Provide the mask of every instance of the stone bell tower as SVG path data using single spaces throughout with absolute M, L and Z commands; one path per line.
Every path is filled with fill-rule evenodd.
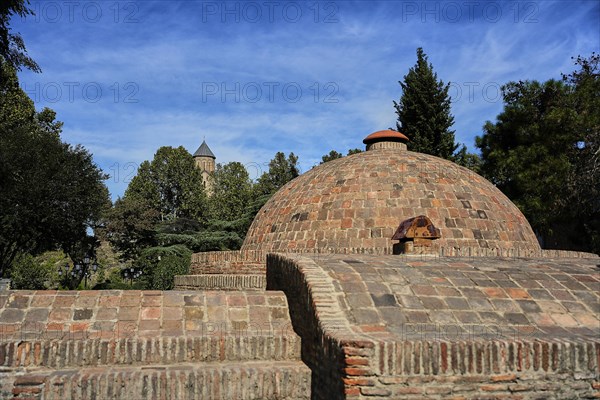
M 202 143 L 193 155 L 195 161 L 196 167 L 202 171 L 202 175 L 203 181 L 207 194 L 211 195 L 212 191 L 212 175 L 215 170 L 215 156 L 206 143 L 204 139 Z

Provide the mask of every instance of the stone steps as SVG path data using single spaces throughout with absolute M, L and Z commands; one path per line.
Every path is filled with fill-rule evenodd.
M 121 366 L 108 369 L 103 367 L 59 370 L 35 369 L 25 371 L 13 371 L 14 385 L 1 385 L 5 388 L 12 387 L 12 395 L 16 397 L 51 400 L 84 399 L 133 399 L 137 400 L 154 399 L 310 399 L 311 372 L 301 361 L 248 361 L 243 363 L 234 362 L 141 366 Z M 0 393 L 1 396 L 9 393 Z

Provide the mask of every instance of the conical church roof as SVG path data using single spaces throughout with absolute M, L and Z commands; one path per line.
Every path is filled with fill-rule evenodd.
M 213 153 L 208 146 L 204 140 L 200 146 L 193 155 L 195 157 L 210 157 L 214 159 L 216 159 L 215 155 Z

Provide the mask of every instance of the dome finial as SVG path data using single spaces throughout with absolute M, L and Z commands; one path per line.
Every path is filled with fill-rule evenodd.
M 407 136 L 397 131 L 391 130 L 382 130 L 373 133 L 367 136 L 363 141 L 364 144 L 366 144 L 366 150 L 387 149 L 392 149 L 407 150 L 406 144 L 409 140 Z

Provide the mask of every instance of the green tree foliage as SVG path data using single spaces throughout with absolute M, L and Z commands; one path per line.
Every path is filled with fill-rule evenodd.
M 152 247 L 144 250 L 135 265 L 143 271 L 142 278 L 145 283 L 144 287 L 148 289 L 159 290 L 169 290 L 173 288 L 174 280 L 175 275 L 184 275 L 188 273 L 191 262 L 191 257 L 192 253 L 186 246 L 180 245 L 174 245 L 165 247 Z
M 232 221 L 210 220 L 206 226 L 200 224 L 196 221 L 183 219 L 160 223 L 157 227 L 156 241 L 161 246 L 171 246 L 179 244 L 183 245 L 194 252 L 229 250 L 240 249 L 243 240 L 238 233 L 240 221 Z
M 114 206 L 107 216 L 106 228 L 104 234 L 114 248 L 120 252 L 121 259 L 125 261 L 137 260 L 143 250 L 160 243 L 158 235 L 162 226 L 167 226 L 164 235 L 170 235 L 169 242 L 173 244 L 188 240 L 181 236 L 177 242 L 173 237 L 182 234 L 188 235 L 190 230 L 183 221 L 193 224 L 195 232 L 207 223 L 208 207 L 200 170 L 196 167 L 192 155 L 182 147 L 161 147 L 157 151 L 152 161 L 145 161 L 141 163 L 137 174 L 130 183 L 123 198 L 116 201 Z
M 481 169 L 481 165 L 482 161 L 480 156 L 474 153 L 468 152 L 466 146 L 463 144 L 461 147 L 453 157 L 453 161 L 457 164 L 470 169 L 476 173 L 480 173 Z
M 18 86 L 15 72 L 3 61 L 0 67 L 3 78 L 0 84 L 0 193 L 0 274 L 6 270 L 19 253 L 37 254 L 49 249 L 60 248 L 73 257 L 87 237 L 87 229 L 95 227 L 100 220 L 103 210 L 109 205 L 108 192 L 103 182 L 106 177 L 94 163 L 91 154 L 81 146 L 72 146 L 59 140 L 62 123 L 55 121 L 55 113 L 48 108 L 36 114 L 35 107 Z
M 159 212 L 161 220 L 165 220 L 181 218 L 191 218 L 202 220 L 206 219 L 206 196 L 203 188 L 201 171 L 195 165 L 192 155 L 184 147 L 175 148 L 167 146 L 158 149 L 152 161 L 142 163 L 138 169 L 138 173 L 132 180 L 124 196 L 131 196 L 145 198 Z
M 42 290 L 47 289 L 47 284 L 51 275 L 49 270 L 39 265 L 39 264 L 33 256 L 26 254 L 18 256 L 14 262 L 11 272 L 11 289 L 30 290 Z
M 573 89 L 570 105 L 575 113 L 575 131 L 580 132 L 580 137 L 572 153 L 573 167 L 568 179 L 570 197 L 566 200 L 571 204 L 577 204 L 576 210 L 577 218 L 581 220 L 585 229 L 585 233 L 589 238 L 589 244 L 587 248 L 596 253 L 600 254 L 600 54 L 594 53 L 588 58 L 578 56 L 575 60 L 575 65 L 580 68 L 569 75 L 563 75 L 563 80 Z
M 483 135 L 476 138 L 476 145 L 481 149 L 482 157 L 481 172 L 519 206 L 536 231 L 544 240 L 545 247 L 600 251 L 593 243 L 598 240 L 598 223 L 600 216 L 598 189 L 600 182 L 598 178 L 598 149 L 600 102 L 600 82 L 597 56 L 586 61 L 577 59 L 581 70 L 567 76 L 564 82 L 552 80 L 542 83 L 535 81 L 510 82 L 503 87 L 504 109 L 495 122 L 486 122 Z
M 343 155 L 335 150 L 331 150 L 328 154 L 322 156 L 322 160 L 320 164 L 323 164 L 330 161 L 344 157 L 343 156 Z
M 22 89 L 20 90 L 17 76 L 15 72 L 8 63 L 0 61 L 0 126 L 6 130 L 13 130 L 31 125 L 35 118 L 36 114 L 33 102 Z
M 126 196 L 116 201 L 113 208 L 108 212 L 106 218 L 107 222 L 103 233 L 106 238 L 116 250 L 120 252 L 122 260 L 132 260 L 136 259 L 144 248 L 151 246 L 155 244 L 156 225 L 160 218 L 159 212 L 148 203 L 145 199 L 138 196 Z
M 238 232 L 240 237 L 243 241 L 255 217 L 263 206 L 269 199 L 272 195 L 259 195 L 249 202 L 242 217 L 235 223 L 239 223 L 237 232 Z
M 329 161 L 335 160 L 343 157 L 343 155 L 335 150 L 330 151 L 327 155 L 322 156 L 322 160 L 319 164 L 323 164 Z M 360 153 L 363 151 L 360 149 L 356 148 L 354 149 L 349 149 L 347 155 L 347 156 Z
M 300 173 L 297 165 L 298 161 L 298 157 L 293 154 L 295 153 L 290 153 L 287 160 L 283 152 L 277 152 L 275 156 L 269 163 L 269 171 L 262 174 L 259 178 L 254 188 L 254 192 L 256 196 L 267 195 L 271 195 L 288 182 L 297 177 Z
M 210 213 L 211 219 L 226 221 L 234 221 L 240 219 L 252 197 L 252 182 L 244 165 L 238 162 L 231 162 L 225 165 L 217 164 L 216 169 L 213 175 L 213 189 L 210 198 Z
M 23 38 L 17 33 L 11 33 L 10 24 L 11 17 L 16 16 L 25 17 L 29 15 L 34 15 L 33 11 L 28 7 L 30 3 L 29 0 L 3 0 L 0 4 L 0 60 L 5 62 L 15 70 L 21 70 L 21 66 L 27 68 L 35 72 L 42 72 L 34 60 L 29 57 L 27 53 Z
M 412 151 L 430 154 L 443 158 L 453 160 L 453 156 L 458 147 L 455 142 L 454 131 L 450 129 L 455 121 L 451 113 L 451 100 L 448 93 L 449 85 L 438 79 L 422 48 L 417 48 L 417 61 L 414 67 L 411 67 L 400 84 L 402 88 L 402 95 L 398 103 L 394 101 L 397 117 L 397 129 L 409 137 L 408 149 Z

